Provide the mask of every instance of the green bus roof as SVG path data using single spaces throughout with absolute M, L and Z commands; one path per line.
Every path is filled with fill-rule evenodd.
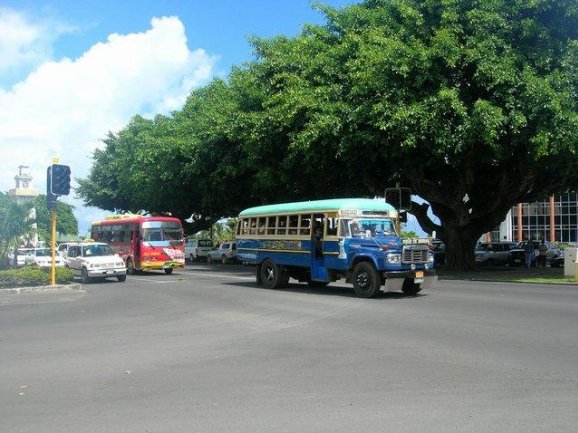
M 383 200 L 360 198 L 342 198 L 338 199 L 332 199 L 296 202 L 268 205 L 254 207 L 243 210 L 238 216 L 241 217 L 273 214 L 310 213 L 336 211 L 350 209 L 384 212 L 390 212 L 395 211 L 395 208 Z

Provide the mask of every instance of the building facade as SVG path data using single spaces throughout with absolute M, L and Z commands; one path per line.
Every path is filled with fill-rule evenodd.
M 512 208 L 498 229 L 492 232 L 488 237 L 495 241 L 501 240 L 516 241 L 520 242 L 529 238 L 537 240 L 543 239 L 551 242 L 578 243 L 578 192 L 568 192 L 549 197 L 548 201 L 529 203 L 520 203 Z

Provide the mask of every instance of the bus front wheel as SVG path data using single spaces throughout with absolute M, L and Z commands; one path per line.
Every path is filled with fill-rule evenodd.
M 272 289 L 283 288 L 288 286 L 289 275 L 287 271 L 283 266 L 275 264 L 271 259 L 265 260 L 261 266 L 261 280 L 264 287 L 268 289 Z
M 376 296 L 380 289 L 381 281 L 379 274 L 373 265 L 367 262 L 360 262 L 353 268 L 352 278 L 354 290 L 357 296 L 361 298 L 371 298 Z
M 164 273 L 168 275 L 172 274 L 173 270 L 173 268 L 165 268 L 164 271 Z

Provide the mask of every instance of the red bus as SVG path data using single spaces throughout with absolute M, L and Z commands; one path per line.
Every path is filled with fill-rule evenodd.
M 180 220 L 174 217 L 152 216 L 144 216 L 132 214 L 114 215 L 92 223 L 91 236 L 93 240 L 108 243 L 124 260 L 129 274 L 142 270 L 162 270 L 167 274 L 171 274 L 174 268 L 184 268 L 185 261 L 184 254 L 184 238 L 182 225 Z

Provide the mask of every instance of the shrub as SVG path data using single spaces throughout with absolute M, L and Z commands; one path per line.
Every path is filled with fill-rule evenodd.
M 6 288 L 25 287 L 51 285 L 51 270 L 48 268 L 41 268 L 34 266 L 26 266 L 19 269 L 12 269 L 0 271 L 0 288 Z M 66 268 L 56 268 L 56 284 L 67 284 L 71 282 L 73 278 L 73 271 Z

